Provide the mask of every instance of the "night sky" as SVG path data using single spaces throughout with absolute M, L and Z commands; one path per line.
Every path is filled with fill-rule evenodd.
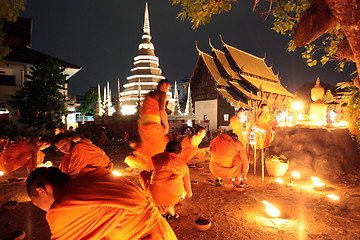
M 130 70 L 133 66 L 133 58 L 137 55 L 138 45 L 141 41 L 145 3 L 145 0 L 63 0 L 59 1 L 39 0 L 27 0 L 26 9 L 20 16 L 33 19 L 32 40 L 32 48 L 52 56 L 80 66 L 83 69 L 73 76 L 69 88 L 70 94 L 82 95 L 92 86 L 103 85 L 109 80 L 114 96 L 116 91 L 117 78 L 121 80 L 121 85 L 126 84 L 126 77 L 131 74 Z M 214 47 L 221 50 L 222 46 L 219 36 L 221 34 L 225 42 L 230 45 L 259 57 L 266 57 L 266 61 L 269 66 L 273 66 L 274 73 L 280 75 L 282 84 L 294 93 L 296 89 L 305 82 L 315 82 L 316 78 L 320 76 L 321 81 L 333 84 L 342 81 L 348 80 L 351 70 L 341 73 L 335 72 L 333 64 L 309 68 L 301 57 L 301 51 L 290 53 L 286 51 L 288 38 L 270 29 L 272 23 L 270 19 L 264 21 L 264 17 L 251 11 L 253 1 L 241 1 L 233 7 L 231 12 L 215 16 L 210 24 L 192 31 L 190 21 L 182 22 L 175 17 L 180 11 L 179 6 L 172 6 L 169 0 L 148 0 L 152 41 L 155 47 L 155 54 L 159 57 L 160 67 L 165 77 L 172 81 L 190 78 L 197 59 L 197 52 L 195 48 L 195 41 L 197 41 L 200 49 L 208 54 L 212 51 L 207 42 L 210 38 Z

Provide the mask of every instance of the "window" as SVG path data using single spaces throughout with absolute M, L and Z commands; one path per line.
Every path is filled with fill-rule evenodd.
M 229 114 L 224 114 L 224 121 L 229 121 Z
M 0 74 L 0 85 L 3 86 L 16 86 L 15 77 L 16 76 L 10 75 L 8 75 Z

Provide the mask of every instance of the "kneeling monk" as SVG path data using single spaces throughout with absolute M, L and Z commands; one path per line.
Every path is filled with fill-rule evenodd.
M 249 168 L 248 161 L 245 149 L 241 142 L 237 139 L 237 135 L 233 133 L 229 134 L 222 133 L 210 142 L 210 150 L 209 150 L 211 157 L 209 165 L 211 173 L 216 177 L 215 182 L 215 186 L 222 186 L 222 178 L 230 179 L 234 179 L 234 186 L 238 187 L 246 184 L 247 177 L 247 173 Z
M 152 164 L 149 158 L 143 153 L 144 149 L 140 148 L 140 143 L 138 138 L 134 137 L 129 139 L 129 141 L 128 145 L 134 150 L 131 155 L 129 155 L 125 158 L 124 162 L 128 165 L 130 169 L 136 171 L 141 170 L 139 171 L 145 170 L 149 171 L 153 169 Z
M 199 128 L 196 133 L 193 133 L 187 136 L 183 139 L 181 143 L 182 151 L 180 155 L 180 156 L 184 162 L 188 163 L 192 158 L 196 157 L 199 158 L 203 158 L 205 155 L 205 151 L 208 151 L 208 148 L 200 148 L 198 147 L 201 142 L 206 135 L 206 130 L 203 128 Z
M 41 150 L 45 149 L 51 145 L 51 142 L 49 138 L 41 138 L 37 140 L 23 140 L 21 139 L 9 145 L 1 152 L 0 157 L 0 170 L 4 171 L 10 181 L 15 180 L 13 172 L 21 168 L 25 167 L 29 173 L 39 165 L 43 162 L 45 155 Z
M 74 175 L 79 173 L 83 168 L 88 167 L 102 167 L 108 169 L 112 168 L 113 164 L 103 150 L 88 141 L 78 141 L 77 143 L 73 142 L 71 138 L 66 134 L 59 134 L 55 137 L 54 142 L 55 146 L 62 152 L 66 154 L 65 155 L 59 166 L 60 170 L 70 175 Z
M 92 240 L 136 240 L 140 239 L 173 240 L 177 239 L 172 229 L 143 191 L 125 178 L 112 175 L 107 169 L 99 168 L 94 171 L 81 173 L 71 180 L 70 176 L 53 167 L 48 168 L 39 168 L 33 171 L 29 176 L 27 180 L 27 192 L 33 203 L 41 209 L 47 212 L 46 219 L 49 225 L 51 233 L 51 239 L 66 240 L 77 240 L 81 239 Z
M 158 205 L 160 212 L 170 218 L 174 217 L 177 218 L 178 216 L 175 212 L 174 206 L 184 197 L 188 198 L 192 197 L 192 191 L 190 182 L 189 169 L 187 165 L 177 156 L 181 151 L 181 145 L 179 142 L 172 140 L 166 146 L 166 151 L 158 154 L 152 157 L 152 162 L 155 170 L 150 174 L 148 171 L 143 171 L 140 176 L 140 180 L 144 188 L 149 190 L 156 205 Z

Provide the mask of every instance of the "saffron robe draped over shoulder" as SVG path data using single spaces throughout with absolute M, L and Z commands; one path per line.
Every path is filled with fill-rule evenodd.
M 138 130 L 141 142 L 141 150 L 149 159 L 156 154 L 160 153 L 164 151 L 168 140 L 167 136 L 164 133 L 164 128 L 161 124 L 160 111 L 159 106 L 159 102 L 148 94 L 147 94 L 144 99 L 140 110 L 140 114 L 138 124 Z
M 135 240 L 143 238 L 154 240 L 177 240 L 176 236 L 167 221 L 163 218 L 154 204 L 150 201 L 148 196 L 139 188 L 123 177 L 118 177 L 114 176 L 108 171 L 104 169 L 100 169 L 90 172 L 82 173 L 70 181 L 65 187 L 61 194 L 52 205 L 46 216 L 52 234 L 51 239 L 66 240 L 78 240 L 82 239 L 91 240 Z
M 164 161 L 168 161 L 168 163 L 160 168 L 156 168 L 156 164 L 154 162 L 155 169 L 151 176 L 149 187 L 149 192 L 150 192 L 154 202 L 158 205 L 172 205 L 177 203 L 180 201 L 181 197 L 186 195 L 183 179 L 188 172 L 188 167 L 177 155 L 173 153 L 163 152 L 152 157 L 153 161 L 159 162 Z
M 272 128 L 274 124 L 273 119 L 273 118 L 270 113 L 267 113 L 263 114 L 263 113 L 259 115 L 257 121 L 257 126 L 262 129 L 265 130 L 265 137 L 264 135 L 262 141 L 260 141 L 261 139 L 258 140 L 259 143 L 257 147 L 260 148 L 265 148 L 269 145 L 272 140 Z
M 9 145 L 6 149 L 1 152 L 0 157 L 0 170 L 6 172 L 12 172 L 17 170 L 23 167 L 30 167 L 32 164 L 32 159 L 33 155 L 32 152 L 27 145 L 29 141 L 30 140 L 19 140 Z M 39 151 L 38 155 L 37 164 L 41 164 L 43 162 L 45 155 L 42 151 Z
M 199 158 L 203 158 L 205 155 L 205 151 L 198 148 L 198 145 L 202 142 L 202 138 L 197 136 L 195 133 L 194 133 L 187 136 L 183 139 L 181 143 L 182 149 L 180 156 L 181 159 L 186 163 L 188 163 L 191 159 L 195 157 Z
M 244 140 L 243 133 L 244 129 L 242 125 L 241 120 L 237 115 L 235 115 L 230 118 L 230 122 L 229 126 L 232 127 L 232 132 L 236 134 L 238 136 L 238 140 L 244 144 L 245 142 L 245 138 Z
M 78 141 L 80 142 L 76 143 L 70 153 L 65 155 L 61 162 L 59 167 L 61 171 L 68 174 L 81 172 L 79 171 L 86 167 L 101 167 L 111 169 L 113 164 L 112 163 L 104 151 L 95 145 L 88 142 L 82 141 Z
M 209 150 L 211 157 L 210 161 L 209 166 L 211 173 L 217 177 L 226 178 L 232 178 L 236 176 L 241 170 L 241 160 L 239 154 L 241 147 L 241 143 L 233 140 L 228 134 L 222 133 L 210 142 L 210 150 Z

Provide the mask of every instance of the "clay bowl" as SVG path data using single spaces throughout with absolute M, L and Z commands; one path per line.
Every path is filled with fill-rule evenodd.
M 210 221 L 206 219 L 201 218 L 196 220 L 195 219 L 194 226 L 200 231 L 206 231 L 210 228 L 211 224 L 211 221 Z
M 209 172 L 203 172 L 203 175 L 208 176 L 212 175 L 211 172 L 207 171 Z
M 19 204 L 19 202 L 17 201 L 9 201 L 2 204 L 3 209 L 8 210 L 14 210 Z
M 191 180 L 190 183 L 194 185 L 199 183 L 198 182 L 197 180 L 196 180 Z
M 201 170 L 205 168 L 202 166 L 196 166 L 197 171 L 198 170 Z

